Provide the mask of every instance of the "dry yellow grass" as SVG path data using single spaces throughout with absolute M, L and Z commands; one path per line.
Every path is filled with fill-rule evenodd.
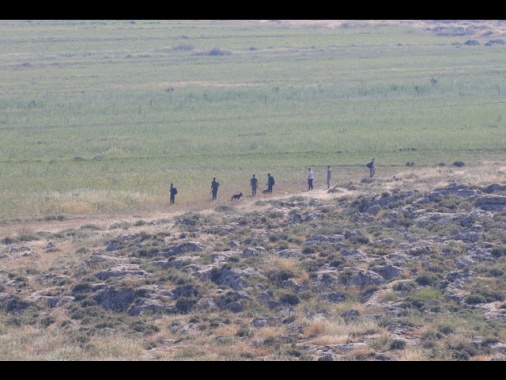
M 156 220 L 172 218 L 193 212 L 211 214 L 217 206 L 232 206 L 238 210 L 246 212 L 259 211 L 269 206 L 267 204 L 259 205 L 257 201 L 284 199 L 294 196 L 321 199 L 347 198 L 359 195 L 361 191 L 340 188 L 338 193 L 329 192 L 325 189 L 316 189 L 312 192 L 291 190 L 301 187 L 296 184 L 287 183 L 283 190 L 271 195 L 262 195 L 255 198 L 246 197 L 237 203 L 231 204 L 230 199 L 219 198 L 217 202 L 211 202 L 207 200 L 198 200 L 191 203 L 184 203 L 178 202 L 170 206 L 162 202 L 157 208 L 129 215 L 114 213 L 106 213 L 86 212 L 86 207 L 81 209 L 84 213 L 70 214 L 67 219 L 60 221 L 56 220 L 36 220 L 12 221 L 0 224 L 0 238 L 8 236 L 18 236 L 27 232 L 33 232 L 41 231 L 54 232 L 72 228 L 78 228 L 86 224 L 94 224 L 107 230 L 111 224 L 125 222 L 132 224 L 141 219 L 147 223 Z M 482 162 L 475 165 L 457 169 L 451 167 L 411 168 L 387 167 L 378 166 L 374 181 L 364 190 L 373 192 L 397 189 L 427 191 L 454 182 L 486 186 L 492 183 L 502 183 L 506 178 L 506 166 L 501 162 Z M 364 171 L 350 168 L 341 171 L 333 180 L 339 187 L 349 183 L 358 182 L 364 178 Z M 154 230 L 157 226 L 144 225 L 138 228 L 150 234 L 150 227 Z M 97 202 L 101 195 L 93 194 L 93 202 Z M 87 202 L 87 199 L 80 199 L 76 205 Z
M 310 343 L 319 345 L 334 344 L 341 344 L 353 341 L 353 335 L 362 335 L 370 333 L 372 331 L 382 331 L 383 329 L 378 327 L 376 322 L 372 320 L 364 320 L 347 322 L 337 314 L 336 317 L 329 319 L 328 317 L 320 316 L 310 319 L 305 319 L 304 335 Z
M 73 343 L 72 339 L 78 339 L 79 332 L 70 327 L 63 329 L 58 327 L 69 318 L 58 308 L 48 313 L 56 320 L 48 329 L 27 325 L 21 328 L 8 325 L 6 316 L 0 322 L 0 358 L 7 357 L 12 360 L 238 360 L 245 358 L 277 359 L 275 345 L 264 344 L 265 340 L 280 341 L 285 332 L 284 328 L 270 327 L 255 329 L 254 335 L 247 340 L 241 340 L 236 334 L 240 328 L 234 323 L 222 325 L 209 332 L 196 329 L 184 333 L 172 332 L 169 327 L 175 322 L 184 321 L 188 316 L 166 316 L 150 321 L 161 330 L 151 335 L 148 339 L 155 347 L 148 351 L 140 339 L 126 337 L 119 332 L 111 332 L 106 336 L 94 336 L 82 347 Z M 129 223 L 128 234 L 145 233 L 156 233 L 165 228 L 148 222 L 174 218 L 188 212 L 182 208 L 125 216 L 114 214 L 99 215 L 95 214 L 83 215 L 63 220 L 40 220 L 6 223 L 0 225 L 0 237 L 32 235 L 40 231 L 55 233 L 71 229 L 77 230 L 86 225 L 94 225 L 99 228 L 87 234 L 83 241 L 69 239 L 55 240 L 57 250 L 45 250 L 48 241 L 44 239 L 30 242 L 31 247 L 37 247 L 37 253 L 24 255 L 19 253 L 2 261 L 2 270 L 15 273 L 19 268 L 34 272 L 50 272 L 52 268 L 71 268 L 80 261 L 75 246 L 83 246 L 98 250 L 103 249 L 104 236 L 111 233 L 111 224 Z M 326 308 L 333 318 L 316 316 L 310 319 L 308 310 L 297 310 L 298 316 L 303 326 L 302 334 L 308 344 L 323 345 L 342 344 L 354 341 L 356 337 L 366 337 L 371 340 L 370 347 L 353 351 L 347 357 L 367 357 L 375 347 L 385 348 L 389 343 L 388 336 L 373 318 L 369 319 L 363 317 L 374 314 L 375 310 L 359 302 L 346 301 Z M 506 172 L 506 166 L 499 163 L 487 163 L 467 170 L 439 169 L 434 168 L 399 170 L 389 169 L 370 186 L 384 186 L 393 189 L 401 185 L 405 189 L 431 190 L 435 187 L 447 185 L 449 180 L 486 186 L 492 183 L 503 183 Z M 298 283 L 309 280 L 308 273 L 299 269 L 300 260 L 270 256 L 264 266 L 293 272 Z M 446 322 L 442 315 L 432 328 L 438 323 L 457 327 L 456 332 L 446 340 L 456 345 L 468 343 L 474 333 L 473 326 L 461 324 L 448 314 Z M 311 198 L 335 198 L 341 196 L 353 196 L 354 191 L 343 190 L 339 195 L 322 190 L 290 194 Z M 399 355 L 399 361 L 427 360 L 419 348 L 408 345 Z M 241 212 L 257 210 L 265 207 L 255 204 L 256 200 L 245 199 L 242 203 L 233 205 Z M 358 310 L 361 317 L 358 322 L 346 322 L 339 316 L 344 312 L 353 309 Z M 195 205 L 195 210 L 210 216 L 213 210 L 207 201 Z M 143 285 L 137 278 L 125 276 L 121 284 L 137 286 Z M 383 300 L 394 301 L 393 293 L 386 292 L 378 296 Z M 306 308 L 317 310 L 319 300 L 309 301 Z M 482 354 L 471 358 L 475 361 L 487 361 L 491 358 Z M 498 330 L 498 339 L 506 339 L 506 332 Z M 43 285 L 35 283 L 36 289 L 26 289 L 26 293 L 41 289 Z M 183 337 L 184 341 L 176 345 L 171 342 Z M 140 220 L 147 222 L 136 227 L 135 223 Z M 25 296 L 23 288 L 18 296 Z M 410 320 L 418 322 L 414 314 Z M 398 182 L 392 177 L 403 178 Z M 114 236 L 121 230 L 113 230 Z

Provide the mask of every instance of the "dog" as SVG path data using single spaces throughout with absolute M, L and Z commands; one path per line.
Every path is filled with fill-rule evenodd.
M 231 198 L 231 200 L 239 200 L 243 195 L 241 191 L 240 193 L 236 194 L 234 194 Z

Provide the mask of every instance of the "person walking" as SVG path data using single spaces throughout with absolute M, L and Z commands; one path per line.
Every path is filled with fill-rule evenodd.
M 273 189 L 273 187 L 275 184 L 275 180 L 273 176 L 272 177 L 270 173 L 268 173 L 267 189 L 267 193 L 271 194 Z
M 212 195 L 212 200 L 216 200 L 217 198 L 218 189 L 220 184 L 219 183 L 214 176 L 213 179 L 211 183 L 211 189 L 210 191 Z
M 330 166 L 331 165 L 327 166 L 327 175 L 326 180 L 327 184 L 327 188 L 330 189 L 331 175 L 331 168 Z
M 252 192 L 252 196 L 256 196 L 256 193 L 258 184 L 258 180 L 255 176 L 255 174 L 253 174 L 251 179 L 250 181 Z
M 310 167 L 308 170 L 308 178 L 307 176 L 308 182 L 308 191 L 311 190 L 313 190 L 313 184 L 314 174 Z
M 375 159 L 373 158 L 371 162 L 370 162 L 366 165 L 370 170 L 370 177 L 371 179 L 374 175 L 376 170 L 375 163 L 374 164 Z
M 173 183 L 171 183 L 170 186 L 170 204 L 174 204 L 175 202 L 175 196 L 177 193 L 177 188 L 173 186 Z

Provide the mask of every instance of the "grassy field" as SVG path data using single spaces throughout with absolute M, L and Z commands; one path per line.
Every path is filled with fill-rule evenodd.
M 506 143 L 504 108 L 506 101 L 505 44 L 488 42 L 502 39 L 503 33 L 493 21 L 464 27 L 468 34 L 438 32 L 438 23 L 349 21 L 325 23 L 230 20 L 140 20 L 4 20 L 0 22 L 0 221 L 62 215 L 149 212 L 168 208 L 168 186 L 173 181 L 178 189 L 177 207 L 189 208 L 210 200 L 209 190 L 212 176 L 221 182 L 219 202 L 228 202 L 231 194 L 240 191 L 249 195 L 249 178 L 255 172 L 262 187 L 269 172 L 276 176 L 276 193 L 289 194 L 304 190 L 307 167 L 315 169 L 315 186 L 324 186 L 326 165 L 332 165 L 335 182 L 367 177 L 365 163 L 374 157 L 378 165 L 377 176 L 393 175 L 408 162 L 416 162 L 413 171 L 461 161 L 468 167 L 503 160 Z M 480 41 L 479 45 L 465 44 L 469 40 Z

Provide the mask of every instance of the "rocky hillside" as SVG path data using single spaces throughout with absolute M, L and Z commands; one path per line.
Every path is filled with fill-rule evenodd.
M 7 360 L 325 360 L 506 360 L 506 185 L 492 183 L 484 187 L 454 183 L 428 191 L 394 189 L 377 193 L 355 191 L 369 187 L 373 180 L 366 179 L 325 190 L 326 197 L 312 197 L 309 192 L 283 199 L 259 199 L 246 209 L 238 205 L 246 199 L 208 211 L 185 213 L 157 220 L 113 223 L 106 228 L 95 223 L 73 228 L 3 236 L 0 248 L 0 358 Z

